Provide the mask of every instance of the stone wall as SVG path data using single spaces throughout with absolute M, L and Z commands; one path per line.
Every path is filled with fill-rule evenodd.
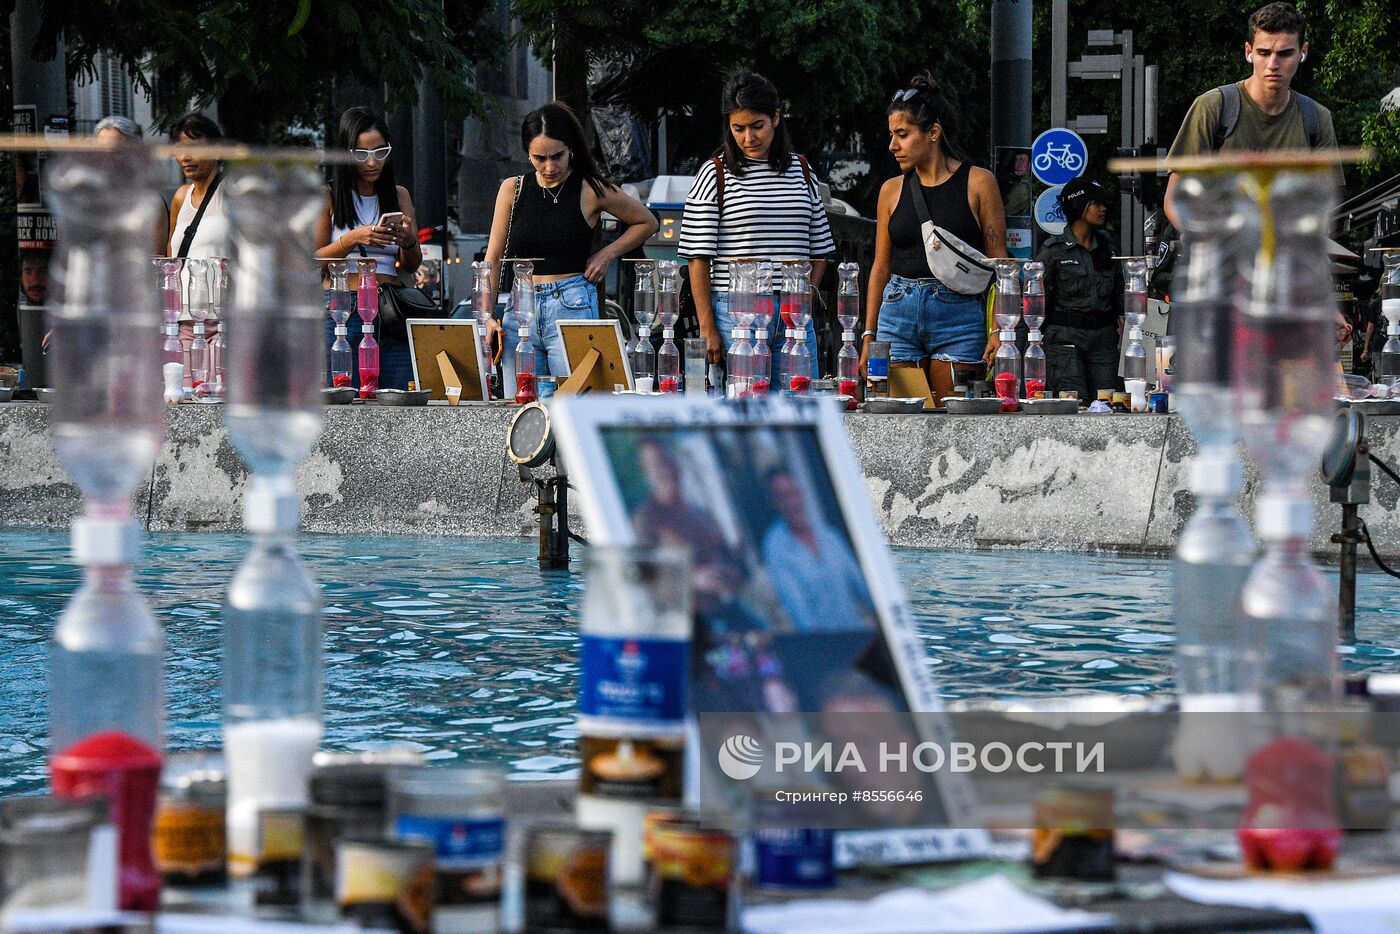
M 845 421 L 880 521 L 893 544 L 917 547 L 1013 546 L 1081 550 L 1169 551 L 1191 505 L 1183 484 L 1195 444 L 1175 416 L 903 416 L 854 414 Z M 533 493 L 504 453 L 504 436 L 514 409 L 466 403 L 458 408 L 327 407 L 321 437 L 298 471 L 305 530 L 327 533 L 484 536 L 528 534 L 534 530 Z M 168 409 L 168 438 L 136 507 L 150 530 L 241 529 L 240 500 L 247 473 L 224 432 L 221 407 L 184 405 Z M 65 528 L 80 503 L 49 443 L 47 406 L 33 403 L 0 404 L 0 526 Z M 1400 557 L 1400 488 L 1377 470 L 1372 504 L 1361 511 L 1382 554 Z M 1400 467 L 1400 417 L 1368 419 L 1370 447 L 1385 461 Z M 1331 505 L 1319 478 L 1312 484 L 1318 525 L 1312 544 L 1318 553 L 1336 553 L 1328 537 L 1341 521 L 1339 508 Z M 1244 506 L 1248 515 L 1257 479 L 1247 470 Z

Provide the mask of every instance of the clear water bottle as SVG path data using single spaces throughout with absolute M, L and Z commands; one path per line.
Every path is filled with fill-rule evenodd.
M 1337 602 L 1311 561 L 1308 544 L 1313 525 L 1309 484 L 1331 435 L 1338 351 L 1334 328 L 1336 309 L 1325 236 L 1335 200 L 1335 182 L 1327 171 L 1262 171 L 1246 176 L 1246 189 L 1262 225 L 1248 295 L 1235 316 L 1234 383 L 1245 447 L 1261 472 L 1264 488 L 1256 500 L 1256 527 L 1266 550 L 1253 569 L 1241 595 L 1242 615 L 1256 644 L 1266 646 L 1267 698 L 1278 704 L 1330 702 L 1337 690 L 1336 658 Z
M 774 314 L 774 302 L 773 263 L 765 261 L 755 263 L 755 293 L 753 327 L 754 331 L 753 374 L 752 390 L 755 395 L 768 395 L 773 377 L 773 359 L 769 341 L 769 334 Z
M 164 692 L 162 674 L 163 639 L 159 625 L 134 584 L 130 567 L 140 556 L 139 529 L 131 514 L 133 492 L 146 480 L 164 436 L 161 372 L 152 334 L 158 319 L 150 276 L 130 273 L 146 267 L 157 189 L 148 154 L 137 146 L 97 152 L 56 156 L 50 164 L 47 190 L 64 233 L 61 244 L 62 291 L 51 311 L 51 377 L 58 394 L 50 412 L 54 446 L 60 460 L 83 495 L 83 514 L 73 525 L 73 557 L 84 569 L 83 583 L 56 623 L 49 654 L 50 778 L 54 794 L 69 798 L 106 797 L 119 842 L 119 901 L 123 909 L 155 911 L 161 882 L 149 848 L 162 760 Z
M 211 295 L 210 320 L 215 330 L 210 340 L 209 359 L 210 379 L 208 401 L 224 402 L 226 387 L 226 361 L 227 345 L 222 324 L 224 317 L 231 284 L 228 257 L 214 257 L 209 260 L 211 271 Z
M 308 166 L 259 166 L 240 171 L 229 179 L 231 220 L 240 273 L 231 313 L 238 338 L 231 349 L 232 379 L 226 416 L 231 441 L 252 472 L 244 502 L 245 527 L 254 535 L 253 547 L 231 583 L 224 618 L 224 743 L 228 774 L 227 843 L 230 870 L 238 900 L 246 904 L 254 898 L 252 880 L 262 865 L 263 820 L 274 820 L 283 809 L 306 807 L 312 759 L 322 733 L 321 669 L 322 653 L 319 591 L 292 549 L 300 506 L 292 475 L 319 435 L 322 415 L 319 388 L 324 367 L 324 320 L 317 279 L 305 257 L 312 256 L 313 228 L 324 196 L 316 174 Z M 360 312 L 378 309 L 361 288 Z
M 210 351 L 206 333 L 206 321 L 210 317 L 212 305 L 211 284 L 211 271 L 209 261 L 203 258 L 191 258 L 185 263 L 189 282 L 189 311 L 193 322 L 192 327 L 193 335 L 190 350 L 190 377 L 192 390 L 197 400 L 207 398 L 209 391 L 207 384 L 210 378 Z
M 732 399 L 748 397 L 752 392 L 753 351 L 746 328 L 734 327 L 731 333 L 731 342 L 726 357 L 726 397 Z
M 1147 312 L 1147 262 L 1145 257 L 1126 257 L 1122 259 L 1125 285 L 1124 302 L 1124 310 L 1125 324 L 1130 327 L 1141 327 L 1145 325 Z
M 1039 330 L 1044 321 L 1045 309 L 1044 277 L 1045 273 L 1044 263 L 1036 261 L 1024 264 L 1023 272 L 1022 317 L 1028 329 Z
M 358 274 L 357 293 L 357 312 L 363 323 L 361 340 L 358 349 L 359 390 L 361 399 L 376 398 L 380 368 L 379 359 L 379 346 L 375 338 L 375 320 L 378 314 L 378 286 L 374 259 L 361 259 L 356 261 Z
M 1381 309 L 1387 324 L 1387 339 L 1376 362 L 1374 382 L 1385 385 L 1391 396 L 1400 395 L 1400 253 L 1391 248 L 1383 254 L 1383 267 L 1381 283 Z
M 1047 360 L 1042 341 L 1042 333 L 1037 329 L 1033 328 L 1028 331 L 1028 343 L 1022 359 L 1023 378 L 1023 396 L 1028 399 L 1042 398 L 1046 390 L 1047 370 Z
M 782 267 L 782 310 L 785 321 L 791 329 L 794 343 L 790 353 L 788 372 L 782 388 L 797 394 L 805 395 L 809 392 L 812 373 L 811 359 L 807 339 L 808 326 L 811 320 L 811 264 L 806 261 L 785 262 Z
M 488 325 L 495 315 L 496 281 L 494 264 L 489 260 L 473 261 L 472 311 L 477 325 L 479 338 L 481 343 L 482 365 L 494 373 L 493 357 L 488 330 Z M 490 379 L 487 379 L 487 400 L 490 400 Z
M 1000 344 L 993 360 L 993 384 L 995 392 L 1001 400 L 1001 412 L 1016 412 L 1019 408 L 1021 380 L 1021 356 L 1015 344 L 1015 331 L 1003 329 L 999 332 Z M 1016 309 L 1019 316 L 1019 301 Z
M 515 401 L 519 404 L 527 404 L 538 400 L 537 365 L 532 329 L 536 311 L 536 299 L 533 280 L 534 265 L 532 261 L 518 260 L 513 262 L 512 309 L 516 320 L 518 342 L 514 351 L 515 377 Z
M 329 287 L 328 312 L 332 320 L 335 338 L 330 351 L 330 386 L 334 388 L 351 387 L 354 367 L 353 351 L 348 340 L 348 322 L 353 309 L 355 293 L 349 288 L 350 262 L 346 260 L 334 260 L 327 264 Z

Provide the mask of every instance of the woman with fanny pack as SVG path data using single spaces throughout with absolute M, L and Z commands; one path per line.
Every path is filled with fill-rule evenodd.
M 386 288 L 402 287 L 401 275 L 411 276 L 422 262 L 413 203 L 408 191 L 396 184 L 391 156 L 393 148 L 387 124 L 368 108 L 354 107 L 343 112 L 337 136 L 337 147 L 352 154 L 354 165 L 337 164 L 333 169 L 328 201 L 316 228 L 318 259 L 350 259 L 353 268 L 349 283 L 352 293 L 352 313 L 348 322 L 350 346 L 356 347 L 363 333 L 363 323 L 357 313 L 358 259 L 373 259 L 380 288 L 380 314 L 373 323 L 379 345 L 379 389 L 405 389 L 412 378 L 412 362 L 402 316 L 395 316 L 391 327 L 386 327 Z M 334 342 L 334 323 L 326 318 L 327 348 Z M 359 382 L 357 355 L 352 353 L 352 382 Z M 398 223 L 379 224 L 380 218 L 394 214 L 402 215 Z M 323 278 L 323 287 L 329 288 L 329 276 Z
M 891 366 L 924 367 L 935 399 L 949 394 L 955 384 L 982 376 L 999 343 L 993 331 L 989 337 L 983 299 L 994 273 L 988 258 L 1006 256 L 1004 207 L 993 173 L 971 164 L 956 142 L 956 115 L 935 82 L 926 73 L 913 79 L 910 87 L 895 93 L 887 110 L 891 150 L 903 173 L 883 183 L 878 199 L 876 249 L 869 280 L 862 360 L 872 337 L 891 343 Z
M 579 119 L 565 104 L 555 101 L 528 113 L 522 124 L 521 142 L 534 170 L 505 180 L 499 189 L 485 258 L 499 269 L 501 259 L 534 259 L 535 320 L 531 329 L 539 376 L 561 376 L 570 372 L 564 344 L 556 324 L 559 320 L 599 318 L 597 283 L 604 280 L 611 263 L 643 244 L 660 227 L 654 215 L 641 202 L 601 175 L 588 148 Z M 504 391 L 507 399 L 515 395 L 514 354 L 517 330 L 511 299 L 501 323 L 489 320 L 488 331 L 494 334 L 505 328 L 503 353 Z M 594 252 L 595 231 L 604 211 L 617 218 L 626 229 L 613 242 Z M 542 385 L 541 397 L 548 397 L 553 391 L 547 383 Z M 497 287 L 506 278 L 498 273 Z
M 751 71 L 733 75 L 723 90 L 721 104 L 726 120 L 716 155 L 700 166 L 686 199 L 677 253 L 689 261 L 689 275 L 701 333 L 706 342 L 709 362 L 719 363 L 730 345 L 733 322 L 730 311 L 730 264 L 736 260 L 811 260 L 811 283 L 821 282 L 827 256 L 836 250 L 824 204 L 806 159 L 793 151 L 777 90 L 769 80 Z M 772 376 L 776 377 L 779 365 L 777 347 L 783 319 L 775 313 L 769 322 L 769 341 L 774 344 Z M 817 375 L 817 347 L 814 324 L 809 319 L 807 341 L 811 359 L 811 377 Z

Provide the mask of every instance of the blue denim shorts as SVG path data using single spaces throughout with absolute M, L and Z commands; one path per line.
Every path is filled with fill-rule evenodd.
M 967 363 L 982 361 L 988 338 L 983 298 L 955 292 L 934 278 L 910 279 L 892 274 L 883 294 L 877 329 L 877 340 L 891 342 L 891 361 L 903 362 L 933 359 Z
M 581 274 L 553 282 L 535 284 L 536 315 L 531 327 L 532 342 L 536 352 L 536 373 L 540 376 L 560 376 L 569 372 L 565 347 L 557 325 L 558 320 L 599 319 L 597 287 Z M 505 331 L 502 358 L 505 383 L 504 388 L 507 398 L 513 398 L 515 393 L 514 350 L 518 342 L 518 329 L 511 295 L 501 322 Z M 545 389 L 540 396 L 545 397 L 553 393 Z
M 786 340 L 785 327 L 780 314 L 776 313 L 781 304 L 780 295 L 775 293 L 773 306 L 776 311 L 770 318 L 767 338 L 772 358 L 770 380 L 777 385 L 781 361 L 779 354 Z M 731 294 L 728 290 L 712 293 L 712 303 L 716 325 L 727 353 L 731 343 L 734 324 L 731 312 Z M 818 351 L 815 327 L 815 317 L 809 317 L 807 325 L 807 344 L 809 355 L 809 378 L 819 378 Z

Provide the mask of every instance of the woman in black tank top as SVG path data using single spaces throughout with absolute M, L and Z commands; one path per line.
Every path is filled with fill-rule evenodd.
M 600 174 L 588 148 L 581 125 L 571 109 L 557 100 L 528 114 L 522 124 L 522 144 L 534 171 L 505 179 L 499 188 L 485 257 L 497 272 L 493 284 L 499 288 L 502 258 L 534 258 L 536 317 L 531 329 L 539 376 L 561 375 L 569 370 L 564 345 L 556 327 L 559 319 L 598 318 L 599 307 L 596 283 L 603 281 L 612 262 L 642 245 L 660 226 L 649 209 Z M 593 253 L 593 233 L 604 211 L 617 218 L 625 229 L 613 242 Z M 489 321 L 488 332 L 498 335 L 504 325 L 507 348 L 515 346 L 516 326 L 509 302 L 502 322 Z M 515 396 L 514 356 L 508 350 L 497 357 L 503 361 L 506 398 Z
M 993 173 L 971 164 L 956 143 L 956 115 L 927 74 L 916 77 L 909 88 L 896 92 L 888 108 L 889 147 L 904 174 L 885 182 L 878 197 L 876 250 L 868 286 L 862 365 L 869 340 L 877 338 L 891 342 L 891 366 L 924 368 L 935 399 L 948 394 L 956 382 L 981 377 L 998 344 L 995 332 L 988 333 L 983 297 L 963 295 L 938 282 L 927 261 L 914 197 L 922 197 L 930 220 L 989 257 L 1006 257 L 1004 208 Z

